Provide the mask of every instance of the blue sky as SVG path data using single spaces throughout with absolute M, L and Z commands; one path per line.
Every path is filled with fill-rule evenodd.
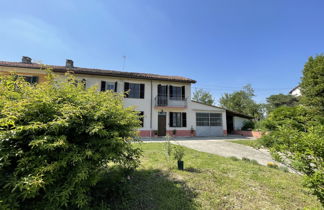
M 19 61 L 22 55 L 30 56 L 35 60 L 47 64 L 64 65 L 66 58 L 73 59 L 76 66 L 110 69 L 123 69 L 123 56 L 127 56 L 125 71 L 143 72 L 185 76 L 199 81 L 193 86 L 209 90 L 218 99 L 223 93 L 238 90 L 247 83 L 251 84 L 256 93 L 255 99 L 259 102 L 264 102 L 266 97 L 272 94 L 285 93 L 298 84 L 304 64 L 309 56 L 313 56 L 324 52 L 324 0 L 273 0 L 269 1 L 255 0 L 153 0 L 72 0 L 24 1 L 13 0 L 0 2 L 0 60 Z

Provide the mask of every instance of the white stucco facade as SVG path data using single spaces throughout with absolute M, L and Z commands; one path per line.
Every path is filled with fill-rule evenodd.
M 124 105 L 128 107 L 133 105 L 136 111 L 143 112 L 143 127 L 140 128 L 140 135 L 149 137 L 149 136 L 156 136 L 159 129 L 159 115 L 164 113 L 165 119 L 165 126 L 166 134 L 171 134 L 178 136 L 186 136 L 199 135 L 203 136 L 210 135 L 221 136 L 226 135 L 227 131 L 226 114 L 226 110 L 215 106 L 205 105 L 197 102 L 191 101 L 191 82 L 178 82 L 154 79 L 138 79 L 125 77 L 107 76 L 103 76 L 87 74 L 74 74 L 78 81 L 84 80 L 86 88 L 95 88 L 99 91 L 101 91 L 101 85 L 102 81 L 109 82 L 117 85 L 116 91 L 119 93 L 124 93 L 125 87 L 125 83 L 141 84 L 144 85 L 144 94 L 143 98 L 124 98 Z M 157 104 L 158 88 L 159 85 L 170 87 L 181 87 L 182 96 L 180 100 L 171 100 L 168 96 L 168 104 L 166 105 Z M 37 75 L 46 74 L 46 72 L 38 69 L 17 68 L 12 71 L 24 75 Z M 207 118 L 197 126 L 197 116 L 201 116 L 201 115 L 210 117 L 207 120 Z M 181 118 L 181 123 L 171 126 L 171 117 L 177 120 Z M 244 120 L 243 119 L 236 122 L 235 128 L 240 127 Z M 64 77 L 64 73 L 55 73 L 58 75 L 58 79 Z M 181 117 L 178 115 L 174 118 L 174 113 L 180 113 Z M 203 125 L 201 123 L 208 123 Z
M 237 131 L 241 130 L 246 120 L 247 122 L 248 120 L 248 119 L 236 116 L 234 116 L 233 119 L 234 130 L 239 130 Z

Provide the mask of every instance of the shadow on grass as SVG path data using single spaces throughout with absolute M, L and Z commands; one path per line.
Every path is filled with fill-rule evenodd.
M 203 172 L 199 169 L 191 167 L 183 169 L 188 172 L 195 173 L 199 173 Z
M 168 173 L 160 170 L 137 170 L 131 174 L 128 179 L 121 179 L 113 184 L 105 182 L 100 184 L 99 188 L 96 193 L 97 201 L 94 209 L 119 209 L 185 209 L 197 209 L 192 199 L 197 195 L 194 191 L 188 187 L 184 181 L 170 177 Z

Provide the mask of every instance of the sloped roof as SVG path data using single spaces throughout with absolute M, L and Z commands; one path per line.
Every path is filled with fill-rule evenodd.
M 0 66 L 12 67 L 23 68 L 39 69 L 44 68 L 51 68 L 54 72 L 63 73 L 70 71 L 74 72 L 76 74 L 97 75 L 102 76 L 123 77 L 128 78 L 144 79 L 153 80 L 172 81 L 177 82 L 192 83 L 196 83 L 196 81 L 195 80 L 184 77 L 178 76 L 172 76 L 162 75 L 147 73 L 127 72 L 123 71 L 109 70 L 90 68 L 75 67 L 71 68 L 67 68 L 66 66 L 48 65 L 33 63 L 29 64 L 20 62 L 16 62 L 0 61 Z
M 300 85 L 297 86 L 293 88 L 293 89 L 289 91 L 289 94 L 292 94 L 292 92 L 301 87 L 300 86 Z

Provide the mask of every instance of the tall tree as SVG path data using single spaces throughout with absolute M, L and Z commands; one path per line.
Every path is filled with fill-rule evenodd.
M 203 89 L 196 89 L 194 93 L 193 94 L 193 100 L 199 102 L 204 103 L 202 104 L 213 105 L 214 103 L 214 98 L 211 93 Z
M 267 111 L 270 112 L 279 107 L 284 106 L 290 106 L 288 107 L 296 106 L 298 102 L 298 97 L 291 95 L 279 94 L 275 94 L 277 95 L 272 95 L 267 98 L 266 100 L 268 104 L 267 105 Z
M 319 55 L 314 58 L 312 57 L 309 58 L 307 63 L 304 66 L 303 75 L 302 80 L 300 85 L 301 89 L 301 103 L 304 105 L 309 107 L 315 113 L 323 116 L 324 114 L 324 55 Z
M 238 112 L 258 118 L 262 117 L 261 109 L 262 107 L 253 100 L 254 94 L 254 89 L 250 86 L 252 85 L 247 85 L 242 88 L 242 90 L 231 93 L 226 93 L 220 98 L 219 102 L 221 106 L 227 109 Z

